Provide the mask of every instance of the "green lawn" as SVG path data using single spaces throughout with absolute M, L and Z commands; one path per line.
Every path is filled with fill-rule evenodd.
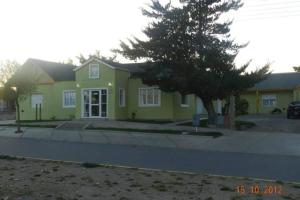
M 200 120 L 200 126 L 198 127 L 204 127 L 204 128 L 208 127 L 207 124 L 208 120 L 207 119 L 204 119 Z M 181 123 L 177 125 L 179 126 L 193 126 L 193 122 L 184 122 L 186 123 Z
M 134 119 L 136 120 L 130 119 L 126 119 L 128 120 L 118 120 L 118 121 L 133 122 L 143 123 L 158 124 L 164 124 L 171 123 L 174 121 L 166 120 L 140 120 Z
M 21 124 L 21 127 L 30 127 L 45 128 L 55 128 L 58 126 L 56 125 L 51 125 L 47 124 L 49 125 L 43 124 Z M 13 127 L 17 127 L 17 124 L 0 124 L 0 126 L 6 126 Z
M 207 136 L 212 136 L 210 137 L 216 138 L 222 136 L 223 134 L 219 132 L 196 132 L 186 132 L 178 130 L 165 130 L 147 129 L 124 128 L 106 127 L 89 127 L 86 129 L 91 130 L 103 130 L 118 131 L 133 132 L 146 133 L 150 133 L 169 134 L 183 134 L 183 133 L 187 135 Z
M 72 121 L 67 119 L 66 119 L 64 120 L 20 120 L 21 123 L 30 123 L 45 122 L 55 122 L 68 121 Z
M 247 121 L 236 120 L 235 125 L 236 125 L 236 129 L 239 130 L 245 129 L 249 129 L 257 125 L 253 122 Z M 207 126 L 208 120 L 206 119 L 202 119 L 204 120 L 200 120 L 200 127 L 209 127 Z M 177 125 L 181 126 L 193 126 L 193 123 L 191 122 L 188 122 L 179 124 Z
M 247 121 L 236 120 L 235 125 L 236 125 L 236 129 L 240 130 L 245 129 L 249 129 L 257 125 L 253 122 Z

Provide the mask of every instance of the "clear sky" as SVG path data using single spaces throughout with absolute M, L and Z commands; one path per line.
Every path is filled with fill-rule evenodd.
M 23 63 L 27 58 L 37 58 L 52 61 L 65 61 L 69 58 L 73 58 L 81 53 L 87 55 L 98 50 L 104 55 L 110 55 L 110 49 L 117 48 L 120 40 L 123 40 L 133 35 L 138 36 L 142 36 L 141 31 L 147 24 L 147 19 L 143 17 L 140 10 L 150 0 L 112 0 L 106 1 L 93 0 L 0 0 L 0 60 L 13 59 Z M 272 62 L 272 68 L 274 72 L 281 72 L 292 71 L 292 66 L 300 64 L 300 0 L 244 0 L 245 6 L 238 11 L 231 13 L 230 17 L 235 19 L 232 28 L 232 36 L 236 41 L 241 43 L 250 42 L 248 46 L 242 50 L 236 60 L 238 65 L 252 59 L 251 69 L 258 67 L 268 62 Z M 124 61 L 124 59 L 118 59 Z

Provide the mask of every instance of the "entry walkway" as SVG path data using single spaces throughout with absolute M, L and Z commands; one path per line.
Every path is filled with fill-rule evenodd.
M 212 137 L 204 136 L 182 135 L 147 133 L 128 132 L 89 130 L 62 130 L 42 128 L 25 128 L 23 134 L 14 134 L 15 128 L 7 127 L 1 127 L 0 132 L 0 137 L 12 137 L 21 139 L 24 138 L 34 139 L 50 141 L 57 141 L 83 143 L 110 144 L 136 146 L 145 146 L 160 147 L 180 149 L 209 150 L 208 151 L 234 152 L 264 154 L 281 155 L 300 156 L 300 136 L 299 134 L 252 132 L 241 132 L 233 131 L 221 137 L 213 139 Z

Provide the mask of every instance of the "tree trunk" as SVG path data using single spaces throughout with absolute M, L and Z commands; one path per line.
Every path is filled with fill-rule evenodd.
M 16 105 L 17 119 L 17 131 L 16 129 L 15 133 L 22 133 L 21 127 L 20 116 L 20 110 L 18 98 L 16 100 Z
M 203 104 L 208 113 L 208 125 L 215 125 L 215 119 L 216 115 L 213 103 L 211 100 L 203 100 Z
M 229 128 L 231 129 L 235 129 L 235 99 L 234 95 L 230 95 L 230 99 L 229 110 Z

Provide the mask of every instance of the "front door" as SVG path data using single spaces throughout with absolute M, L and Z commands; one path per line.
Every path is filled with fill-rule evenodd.
M 105 89 L 87 89 L 83 90 L 83 117 L 86 118 L 106 118 L 107 116 L 107 90 Z

